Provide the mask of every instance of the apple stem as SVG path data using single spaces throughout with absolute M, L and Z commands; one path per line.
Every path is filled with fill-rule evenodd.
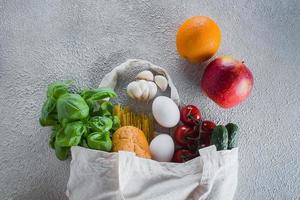
M 244 62 L 246 61 L 242 61 L 242 64 L 246 63 Z

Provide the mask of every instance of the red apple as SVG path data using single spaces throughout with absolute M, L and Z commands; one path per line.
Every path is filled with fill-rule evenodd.
M 253 80 L 253 76 L 251 72 L 244 63 L 237 60 L 229 56 L 222 56 L 209 63 L 204 72 L 201 82 L 201 87 L 204 93 L 218 105 L 224 108 L 231 108 L 238 105 L 247 98 L 250 94 L 252 90 L 254 81 Z

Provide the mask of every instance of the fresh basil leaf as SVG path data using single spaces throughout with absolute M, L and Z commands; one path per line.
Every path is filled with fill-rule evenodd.
M 58 120 L 57 121 L 56 105 L 56 101 L 52 98 L 48 98 L 44 103 L 42 107 L 41 116 L 39 120 L 41 126 L 49 126 L 54 125 L 56 124 Z
M 111 116 L 113 112 L 113 104 L 111 103 L 112 102 L 107 101 L 103 102 L 100 106 L 100 112 L 109 112 Z
M 115 97 L 118 95 L 110 88 L 97 88 L 95 89 L 87 89 L 80 92 L 80 96 L 81 95 L 83 99 L 88 100 L 86 99 L 100 100 L 102 99 Z
M 97 110 L 97 103 L 107 98 L 109 98 L 116 97 L 117 95 L 112 89 L 108 88 L 98 88 L 96 89 L 84 90 L 80 92 L 80 96 L 81 95 L 84 100 L 85 98 L 85 100 L 88 105 L 90 109 L 90 112 Z
M 121 125 L 120 120 L 118 116 L 113 116 L 113 120 L 111 121 L 113 121 L 113 125 L 111 130 L 113 131 L 111 132 L 115 132 L 118 128 L 120 128 Z
M 102 110 L 98 112 L 100 114 L 97 114 L 101 116 L 110 117 L 108 118 L 112 117 L 112 115 L 110 111 L 106 110 Z
M 54 146 L 55 144 L 55 151 L 56 157 L 60 160 L 66 160 L 69 156 L 70 152 L 70 148 L 68 147 L 64 147 L 58 146 L 55 142 Z
M 228 132 L 228 149 L 231 149 L 237 147 L 238 145 L 239 129 L 237 125 L 232 123 L 229 123 L 225 126 Z
M 113 107 L 112 103 L 108 101 L 100 100 L 99 102 L 95 102 L 100 105 L 94 106 L 94 112 L 90 115 L 95 116 L 103 116 L 111 118 L 113 114 Z
M 98 150 L 107 151 L 111 151 L 112 146 L 112 142 L 110 138 L 110 133 L 108 132 L 96 132 L 89 134 L 87 138 L 87 144 L 89 147 L 89 148 Z
M 57 124 L 58 118 L 57 120 L 56 103 L 58 98 L 64 94 L 68 93 L 68 88 L 71 83 L 71 81 L 61 81 L 52 83 L 48 86 L 47 94 L 47 98 L 43 105 L 40 119 L 39 120 L 41 125 L 44 126 L 49 126 Z
M 66 125 L 64 129 L 62 129 L 57 133 L 56 137 L 55 142 L 58 146 L 65 147 L 69 147 L 78 145 L 80 143 L 82 135 L 87 132 L 87 129 L 85 125 L 81 121 L 77 121 L 75 122 L 71 122 Z
M 88 122 L 88 126 L 92 132 L 105 132 L 109 131 L 112 127 L 113 126 L 113 122 L 110 118 L 102 116 L 95 116 L 91 118 L 90 119 Z
M 90 97 L 87 99 L 85 100 L 88 101 L 98 101 L 106 98 L 110 98 L 115 97 L 117 96 L 115 92 L 112 89 L 111 91 L 107 91 L 105 92 L 101 91 L 94 94 Z
M 221 150 L 226 150 L 228 147 L 228 133 L 226 127 L 222 125 L 217 125 L 213 130 L 211 138 L 211 144 L 214 144 L 219 152 L 220 149 Z
M 73 81 L 67 80 L 65 81 L 59 81 L 52 83 L 48 86 L 47 95 L 47 97 L 53 98 L 53 99 L 57 100 L 60 96 L 65 94 L 69 92 L 69 90 L 68 89 L 72 82 Z
M 53 144 L 55 144 L 55 140 L 57 135 L 60 131 L 63 131 L 63 129 L 60 124 L 55 124 L 57 125 L 53 126 L 52 131 L 50 137 L 49 144 L 52 149 L 55 149 L 55 145 Z
M 53 130 L 50 136 L 49 142 L 49 146 L 53 149 L 55 149 L 54 142 L 55 144 L 56 131 Z
M 57 107 L 58 119 L 63 126 L 67 123 L 73 121 L 82 120 L 88 117 L 89 115 L 89 107 L 81 96 L 77 94 L 72 94 L 68 93 L 61 96 L 60 97 L 57 102 Z
M 86 139 L 82 139 L 80 145 L 81 146 L 86 148 L 90 148 L 89 147 L 87 144 Z

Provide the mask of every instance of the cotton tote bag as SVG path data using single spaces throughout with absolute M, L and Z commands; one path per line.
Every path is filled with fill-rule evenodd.
M 183 200 L 187 199 L 194 200 L 232 200 L 237 186 L 238 164 L 238 147 L 230 150 L 216 151 L 216 147 L 213 145 L 199 150 L 200 156 L 184 163 L 158 162 L 153 160 L 137 157 L 134 153 L 130 152 L 121 151 L 117 153 L 111 153 L 78 147 L 71 147 L 72 160 L 70 166 L 70 175 L 66 193 L 70 200 Z M 131 59 L 115 68 L 103 78 L 100 86 L 115 88 L 118 76 L 135 67 L 146 67 L 167 77 L 171 91 L 171 97 L 178 106 L 180 102 L 177 90 L 166 70 L 147 61 L 141 60 Z

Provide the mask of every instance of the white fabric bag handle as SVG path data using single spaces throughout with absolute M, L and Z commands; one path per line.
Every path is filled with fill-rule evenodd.
M 112 71 L 105 75 L 100 84 L 99 87 L 108 87 L 113 89 L 116 87 L 117 83 L 118 76 L 123 74 L 127 72 L 127 70 L 129 70 L 133 68 L 142 67 L 149 68 L 159 74 L 163 75 L 167 78 L 170 89 L 171 92 L 170 97 L 179 107 L 180 103 L 180 100 L 178 92 L 170 76 L 167 71 L 163 68 L 159 66 L 153 64 L 147 61 L 138 59 L 130 59 L 115 68 Z

